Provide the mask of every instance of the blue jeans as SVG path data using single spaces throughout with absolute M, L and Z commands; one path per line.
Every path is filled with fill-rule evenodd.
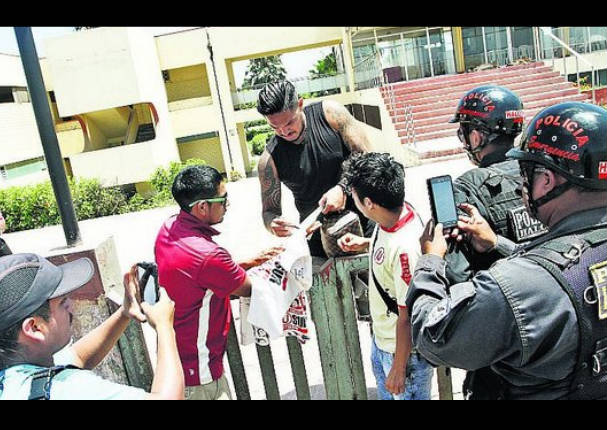
M 371 357 L 373 370 L 377 383 L 378 400 L 430 400 L 433 374 L 433 367 L 422 357 L 416 353 L 411 354 L 407 363 L 405 387 L 405 392 L 398 395 L 394 395 L 387 391 L 385 384 L 393 363 L 393 354 L 384 351 L 378 348 L 374 338 L 372 344 L 372 352 Z

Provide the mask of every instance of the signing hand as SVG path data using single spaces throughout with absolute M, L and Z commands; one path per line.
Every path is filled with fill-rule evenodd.
M 366 252 L 369 246 L 370 239 L 358 236 L 351 233 L 348 233 L 339 239 L 337 243 L 341 250 L 345 252 Z
M 422 254 L 426 255 L 428 254 L 435 255 L 443 259 L 448 250 L 448 245 L 444 236 L 443 229 L 443 225 L 439 223 L 434 228 L 434 221 L 430 220 L 426 226 L 424 231 L 420 239 Z
M 459 207 L 466 212 L 468 216 L 459 216 L 458 226 L 459 230 L 466 234 L 475 250 L 480 253 L 488 252 L 494 249 L 497 244 L 497 235 L 492 231 L 491 227 L 474 206 L 467 204 L 461 204 Z
M 331 212 L 338 212 L 344 209 L 346 205 L 347 200 L 347 196 L 341 186 L 337 185 L 332 188 L 323 195 L 319 202 L 319 206 L 323 208 L 322 213 L 327 214 Z
M 287 237 L 292 235 L 293 233 L 294 224 L 281 217 L 278 217 L 273 219 L 270 225 L 271 232 L 275 235 L 279 237 Z
M 271 259 L 276 256 L 285 251 L 285 248 L 281 246 L 272 247 L 262 251 L 256 256 L 251 259 L 248 263 L 249 267 L 255 267 L 260 265 Z
M 146 318 L 140 306 L 140 299 L 141 295 L 139 285 L 138 272 L 137 265 L 133 265 L 130 270 L 130 271 L 124 274 L 123 283 L 125 290 L 123 302 L 123 315 L 128 318 L 141 322 L 145 322 Z

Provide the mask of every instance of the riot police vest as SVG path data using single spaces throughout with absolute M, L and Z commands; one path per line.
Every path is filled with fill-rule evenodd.
M 577 315 L 580 338 L 580 344 L 575 371 L 571 377 L 569 394 L 564 398 L 574 400 L 607 399 L 607 228 L 602 228 L 563 237 L 548 241 L 538 247 L 527 252 L 526 256 L 539 264 L 551 273 L 572 301 Z
M 517 162 L 508 161 L 498 163 L 486 168 L 478 169 L 478 175 L 484 175 L 477 196 L 487 210 L 487 220 L 497 234 L 504 236 L 517 243 L 523 243 L 543 235 L 547 230 L 540 222 L 530 217 L 522 200 L 522 180 L 519 173 Z

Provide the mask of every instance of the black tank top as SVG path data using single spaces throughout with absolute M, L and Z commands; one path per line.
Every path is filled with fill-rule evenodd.
M 277 136 L 272 137 L 267 146 L 267 150 L 272 157 L 277 169 L 279 179 L 290 189 L 294 196 L 296 207 L 302 220 L 318 207 L 318 202 L 326 191 L 335 186 L 339 181 L 342 171 L 342 162 L 349 157 L 351 151 L 337 131 L 333 130 L 326 120 L 321 101 L 305 107 L 306 124 L 304 140 L 301 144 L 294 144 Z

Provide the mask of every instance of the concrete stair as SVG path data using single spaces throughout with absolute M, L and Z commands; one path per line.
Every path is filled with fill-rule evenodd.
M 530 64 L 511 66 L 464 74 L 442 76 L 386 85 L 380 91 L 402 143 L 406 143 L 405 134 L 405 106 L 411 106 L 415 131 L 415 149 L 421 159 L 458 155 L 463 153 L 463 148 L 455 135 L 459 124 L 448 124 L 453 115 L 460 99 L 470 89 L 483 85 L 494 84 L 509 88 L 520 96 L 524 104 L 525 123 L 529 122 L 540 110 L 554 104 L 567 101 L 588 101 L 591 97 L 586 94 L 581 94 L 571 83 L 540 61 Z

